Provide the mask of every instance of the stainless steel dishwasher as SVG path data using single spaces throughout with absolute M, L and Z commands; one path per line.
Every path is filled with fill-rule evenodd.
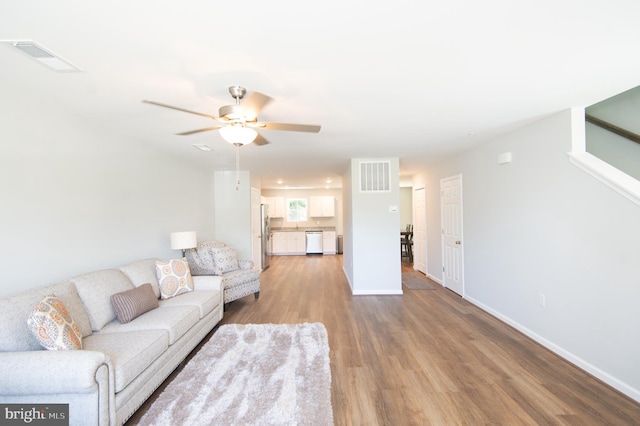
M 306 254 L 323 254 L 323 231 L 306 231 Z

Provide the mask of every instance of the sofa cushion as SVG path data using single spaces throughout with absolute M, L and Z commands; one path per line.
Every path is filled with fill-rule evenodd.
M 148 311 L 158 307 L 158 300 L 152 289 L 152 286 L 149 282 L 136 288 L 115 294 L 111 296 L 111 302 L 117 318 L 119 322 L 124 323 L 129 322 L 140 315 Z
M 185 258 L 180 259 L 162 260 L 156 260 L 156 272 L 159 284 L 161 299 L 171 298 L 183 293 L 193 291 L 194 287 L 193 280 L 190 272 L 189 265 Z
M 68 311 L 78 326 L 83 337 L 90 336 L 92 332 L 89 318 L 75 287 L 70 281 L 57 284 L 31 289 L 9 297 L 0 298 L 0 310 L 3 314 L 3 319 L 0 323 L 0 352 L 9 352 L 35 350 L 42 350 L 42 346 L 31 333 L 27 324 L 27 319 L 33 307 L 47 295 L 54 294 L 64 303 Z
M 89 317 L 93 331 L 98 331 L 108 323 L 112 321 L 116 318 L 110 299 L 111 295 L 134 288 L 134 286 L 124 273 L 117 269 L 110 269 L 90 273 L 70 279 L 76 286 L 80 297 Z
M 203 318 L 220 304 L 220 292 L 216 290 L 201 290 L 182 294 L 180 296 L 160 301 L 160 306 L 196 306 L 199 310 L 200 318 Z
M 27 320 L 28 326 L 31 332 L 43 347 L 49 350 L 82 350 L 82 335 L 80 330 L 62 301 L 57 297 L 53 295 L 49 295 L 42 299 L 32 310 Z
M 151 330 L 165 330 L 169 335 L 169 344 L 171 345 L 176 341 L 200 320 L 199 308 L 195 306 L 163 306 L 145 313 L 128 323 L 122 324 L 115 320 L 106 325 L 101 331 L 103 333 L 112 333 Z
M 217 274 L 222 274 L 234 271 L 239 269 L 238 261 L 235 248 L 230 247 L 224 247 L 220 248 L 210 248 L 214 259 L 214 267 Z
M 160 298 L 160 293 L 156 270 L 156 261 L 159 259 L 150 258 L 131 263 L 117 268 L 122 271 L 136 287 L 146 283 L 151 283 L 156 298 Z
M 230 302 L 250 294 L 255 294 L 260 291 L 260 283 L 259 278 L 261 271 L 258 269 L 245 270 L 241 269 L 236 271 L 230 272 L 223 275 L 224 303 Z
M 239 269 L 246 269 L 244 270 L 254 269 L 254 262 L 250 260 L 238 260 L 238 263 Z
M 223 284 L 225 289 L 237 286 L 245 283 L 254 281 L 259 279 L 261 271 L 258 269 L 243 270 L 238 270 L 226 273 L 223 278 Z
M 146 330 L 144 331 L 135 331 L 124 333 L 110 333 L 98 332 L 84 340 L 84 349 L 101 352 L 107 354 L 114 369 L 115 385 L 115 392 L 120 392 L 168 348 L 168 334 L 162 330 Z

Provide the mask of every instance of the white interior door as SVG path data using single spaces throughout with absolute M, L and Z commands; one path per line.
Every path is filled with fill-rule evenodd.
M 459 175 L 441 180 L 442 232 L 443 262 L 443 285 L 462 296 L 464 295 L 464 278 L 462 216 L 462 176 Z
M 252 259 L 254 266 L 260 268 L 262 263 L 261 230 L 261 201 L 260 190 L 254 187 L 251 187 L 251 225 L 252 247 Z
M 414 269 L 415 269 L 425 274 L 427 273 L 426 228 L 427 230 L 426 215 L 426 205 L 425 188 L 420 188 L 415 190 L 413 196 L 414 215 L 413 224 L 414 228 L 413 243 L 414 255 L 413 253 Z

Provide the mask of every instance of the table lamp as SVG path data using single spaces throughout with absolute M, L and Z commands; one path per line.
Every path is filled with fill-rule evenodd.
M 188 231 L 184 232 L 175 232 L 170 234 L 171 242 L 171 248 L 175 250 L 182 250 L 182 256 L 185 257 L 185 250 L 188 249 L 197 247 L 197 237 L 195 231 Z

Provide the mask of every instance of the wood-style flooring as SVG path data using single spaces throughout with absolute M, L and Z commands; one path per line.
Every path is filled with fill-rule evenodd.
M 435 290 L 404 290 L 403 296 L 352 296 L 342 269 L 342 256 L 274 256 L 270 267 L 262 273 L 260 299 L 249 296 L 231 303 L 221 323 L 283 323 L 322 322 L 328 329 L 332 378 L 332 401 L 335 425 L 640 425 L 640 405 L 547 350 L 527 337 L 437 284 Z M 133 425 L 169 379 L 126 424 Z M 410 264 L 403 264 L 403 273 L 421 274 L 413 270 Z

